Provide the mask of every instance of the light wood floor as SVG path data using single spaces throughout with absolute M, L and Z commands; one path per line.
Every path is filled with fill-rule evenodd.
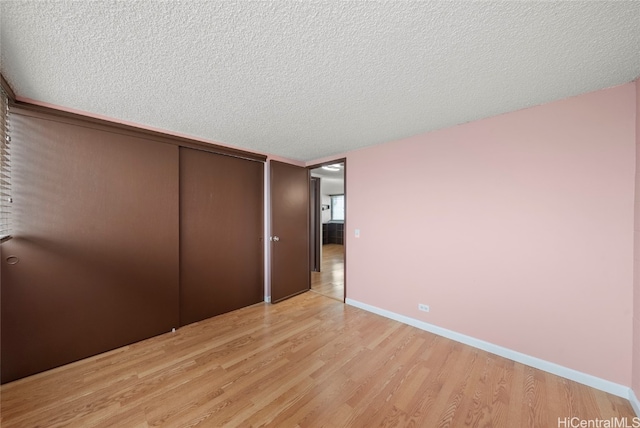
M 311 290 L 332 298 L 342 301 L 344 301 L 344 275 L 345 271 L 344 254 L 344 246 L 336 244 L 327 244 L 322 246 L 321 272 L 311 272 Z
M 259 304 L 194 324 L 160 336 L 1 386 L 1 427 L 139 427 L 162 426 L 170 427 L 215 426 L 238 427 L 376 427 L 380 426 L 417 427 L 558 427 L 558 417 L 578 417 L 582 419 L 635 417 L 629 403 L 625 400 L 344 304 L 313 292 L 308 292 L 275 305 Z

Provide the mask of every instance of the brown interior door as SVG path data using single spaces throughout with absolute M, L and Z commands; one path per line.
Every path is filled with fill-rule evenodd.
M 270 160 L 271 227 L 271 302 L 277 302 L 310 289 L 309 242 L 309 171 L 305 168 Z
M 186 148 L 180 148 L 180 324 L 184 325 L 260 302 L 264 300 L 263 273 L 263 163 Z
M 13 224 L 12 239 L 1 244 L 1 378 L 4 383 L 169 331 L 178 324 L 178 147 L 144 139 L 57 121 L 53 118 L 23 116 L 16 107 L 12 112 Z

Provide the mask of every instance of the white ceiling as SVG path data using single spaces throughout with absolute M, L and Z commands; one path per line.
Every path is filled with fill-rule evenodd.
M 320 2 L 122 1 L 0 1 L 0 69 L 20 99 L 30 99 L 269 154 L 306 161 L 531 106 L 631 81 L 640 75 L 640 2 L 364 2 L 324 1 Z
M 310 170 L 311 175 L 313 176 L 330 179 L 340 180 L 344 180 L 344 174 L 345 170 L 344 167 L 344 163 L 340 163 L 341 167 L 337 171 L 327 170 L 321 167 L 315 168 Z M 339 164 L 334 164 L 337 165 Z

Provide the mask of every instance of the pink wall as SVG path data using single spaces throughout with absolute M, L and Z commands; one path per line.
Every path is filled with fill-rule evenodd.
M 556 102 L 349 153 L 347 157 L 348 226 L 347 235 L 347 298 L 420 320 L 627 386 L 632 383 L 633 256 L 635 147 L 635 87 L 632 83 Z M 431 313 L 418 312 L 418 302 L 430 305 Z M 361 230 L 361 238 L 352 237 L 356 228 Z
M 635 267 L 634 284 L 634 314 L 633 337 L 633 378 L 632 387 L 636 395 L 640 400 L 640 79 L 635 81 L 636 93 L 636 175 L 635 190 L 636 194 L 635 205 L 635 242 L 634 263 Z

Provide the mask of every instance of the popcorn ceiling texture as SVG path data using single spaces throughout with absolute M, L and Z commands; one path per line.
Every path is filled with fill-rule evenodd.
M 631 81 L 640 75 L 640 2 L 578 2 L 556 3 L 512 2 L 473 3 L 465 2 L 320 2 L 108 1 L 86 2 L 0 1 L 0 69 L 19 97 L 47 103 L 297 160 L 306 161 L 507 112 Z

